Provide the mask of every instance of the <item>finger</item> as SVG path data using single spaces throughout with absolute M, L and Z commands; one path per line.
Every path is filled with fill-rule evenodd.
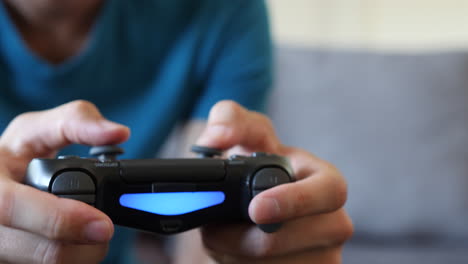
M 349 216 L 345 213 L 344 208 L 332 213 L 305 217 L 287 222 L 277 232 L 271 233 L 265 233 L 255 226 L 249 225 L 238 225 L 232 224 L 228 226 L 209 226 L 203 229 L 203 241 L 206 247 L 212 250 L 223 254 L 254 258 L 262 258 L 276 256 L 280 256 L 311 249 L 328 247 L 340 245 L 350 238 L 353 232 L 353 228 Z
M 59 198 L 51 194 L 34 189 L 34 188 L 11 181 L 2 180 L 0 183 L 0 213 L 0 225 L 22 230 L 38 234 L 53 240 L 60 240 L 81 243 L 103 243 L 109 241 L 113 233 L 113 225 L 109 217 L 97 209 L 78 201 L 67 199 Z
M 122 125 L 106 120 L 92 103 L 80 100 L 65 104 L 50 110 L 26 113 L 21 115 L 14 119 L 6 129 L 0 139 L 0 148 L 9 151 L 17 156 L 30 157 L 48 157 L 57 150 L 71 143 L 92 145 L 115 144 L 125 141 L 129 135 L 129 129 Z
M 293 155 L 300 156 L 291 158 L 295 170 L 299 176 L 298 181 L 286 184 L 280 185 L 262 192 L 256 196 L 251 202 L 249 206 L 249 215 L 254 222 L 258 224 L 263 224 L 287 221 L 287 220 L 308 215 L 319 214 L 335 211 L 343 206 L 347 198 L 347 186 L 345 180 L 336 168 L 330 164 L 317 159 L 310 154 L 299 151 Z M 303 160 L 297 163 L 298 158 Z
M 207 123 L 207 127 L 197 141 L 197 145 L 226 149 L 239 145 L 251 151 L 256 151 L 260 150 L 270 152 L 276 152 L 281 145 L 275 134 L 270 120 L 265 116 L 255 112 L 249 111 L 233 101 L 221 101 L 212 107 Z
M 53 241 L 37 235 L 18 230 L 0 226 L 0 258 L 0 263 L 33 264 L 65 264 L 100 263 L 104 258 L 107 252 L 108 244 L 86 245 L 68 244 L 57 241 Z

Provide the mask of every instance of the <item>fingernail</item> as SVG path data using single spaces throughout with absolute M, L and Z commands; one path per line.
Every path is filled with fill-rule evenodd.
M 278 219 L 280 215 L 280 209 L 279 204 L 277 200 L 273 198 L 262 198 L 257 202 L 258 210 L 257 214 L 257 218 L 256 220 L 261 223 L 268 223 L 272 221 L 278 220 Z
M 213 144 L 218 142 L 220 138 L 227 137 L 230 132 L 229 128 L 223 125 L 211 125 L 213 126 L 208 126 L 201 136 L 197 142 L 198 145 L 207 145 L 209 146 Z
M 97 220 L 99 221 L 94 221 L 86 225 L 84 229 L 84 234 L 86 239 L 93 242 L 106 242 L 110 240 L 111 236 L 111 228 L 108 222 L 103 220 Z

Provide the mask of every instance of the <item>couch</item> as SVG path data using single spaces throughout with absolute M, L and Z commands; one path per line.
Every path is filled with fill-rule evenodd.
M 343 263 L 468 263 L 468 52 L 454 51 L 431 53 L 387 53 L 350 50 L 331 50 L 281 46 L 276 49 L 276 82 L 267 111 L 277 129 L 278 135 L 285 143 L 298 146 L 334 163 L 344 173 L 349 185 L 349 199 L 346 207 L 352 218 L 356 229 L 355 236 L 345 249 Z

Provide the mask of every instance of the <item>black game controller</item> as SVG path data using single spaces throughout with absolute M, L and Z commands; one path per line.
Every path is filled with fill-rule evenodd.
M 249 220 L 248 206 L 252 198 L 264 190 L 275 186 L 293 181 L 293 170 L 285 157 L 258 152 L 248 156 L 235 155 L 226 160 L 211 158 L 222 154 L 220 150 L 198 146 L 191 148 L 203 157 L 199 159 L 161 159 L 117 160 L 116 156 L 124 151 L 116 146 L 100 146 L 91 148 L 90 154 L 98 158 L 82 158 L 75 156 L 60 156 L 56 159 L 33 159 L 27 169 L 26 184 L 61 197 L 79 200 L 94 206 L 108 215 L 115 224 L 163 234 L 170 234 L 185 231 L 208 223 Z M 258 225 L 264 232 L 274 232 L 281 226 L 278 224 Z

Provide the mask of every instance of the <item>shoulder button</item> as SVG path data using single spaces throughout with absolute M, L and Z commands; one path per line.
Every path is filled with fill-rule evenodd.
M 264 152 L 254 152 L 253 154 L 252 152 L 252 157 L 264 157 L 269 156 L 269 154 Z
M 283 170 L 279 168 L 263 168 L 256 173 L 253 178 L 252 184 L 253 190 L 263 190 L 271 188 L 281 184 L 288 183 L 291 181 L 289 175 Z
M 51 192 L 55 194 L 95 194 L 96 188 L 94 182 L 90 176 L 84 172 L 80 171 L 67 171 L 61 173 L 56 177 L 51 186 Z

